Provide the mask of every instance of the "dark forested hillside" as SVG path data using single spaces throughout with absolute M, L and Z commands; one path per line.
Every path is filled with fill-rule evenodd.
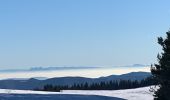
M 5 89 L 27 89 L 25 90 L 31 89 L 40 88 L 42 89 L 45 85 L 50 84 L 54 86 L 67 86 L 65 85 L 73 86 L 75 84 L 85 84 L 87 82 L 89 85 L 93 83 L 107 82 L 112 81 L 128 80 L 135 81 L 133 80 L 137 80 L 139 81 L 144 79 L 150 76 L 151 76 L 151 74 L 147 72 L 134 72 L 130 73 L 121 75 L 113 75 L 105 77 L 96 78 L 92 78 L 76 77 L 68 77 L 52 78 L 44 80 L 40 80 L 32 78 L 27 80 L 11 80 L 13 79 L 7 80 L 0 80 L 0 88 Z
M 142 87 L 146 86 L 155 85 L 157 84 L 155 80 L 151 77 L 149 77 L 147 78 L 139 81 L 137 80 L 128 80 L 112 81 L 105 82 L 95 83 L 89 84 L 86 82 L 87 83 L 78 84 L 70 85 L 72 86 L 66 85 L 62 86 L 60 85 L 54 86 L 50 84 L 44 86 L 43 89 L 39 89 L 39 90 L 48 91 L 54 91 L 69 90 L 113 90 L 124 89 L 128 89 Z

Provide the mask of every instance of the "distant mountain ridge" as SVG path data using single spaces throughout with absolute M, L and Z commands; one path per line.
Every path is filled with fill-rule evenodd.
M 116 81 L 123 80 L 137 80 L 139 81 L 148 77 L 151 76 L 151 73 L 147 72 L 131 72 L 133 73 L 129 73 L 120 75 L 111 75 L 106 77 L 94 78 L 77 77 L 65 77 L 53 78 L 42 80 L 40 80 L 33 78 L 26 80 L 15 80 L 11 79 L 7 80 L 0 80 L 0 88 L 5 89 L 19 89 L 28 90 L 37 88 L 41 88 L 45 85 L 49 84 L 56 85 L 72 85 L 76 83 L 77 84 L 85 83 L 86 82 L 90 84 L 92 83 L 96 83 L 104 81 L 104 82 L 114 80 L 118 80 Z
M 79 67 L 32 67 L 28 69 L 8 69 L 0 70 L 0 72 L 21 72 L 34 71 L 46 71 L 59 70 L 67 70 L 80 69 L 90 69 L 99 68 L 103 68 L 101 67 L 91 67 L 81 66 Z
M 64 70 L 77 69 L 88 69 L 97 68 L 101 68 L 99 67 L 86 67 L 82 66 L 80 67 L 33 67 L 28 70 L 31 71 L 37 71 L 50 70 Z
M 138 64 L 132 64 L 134 65 L 130 65 L 118 66 L 116 67 L 145 67 L 150 65 Z
M 51 71 L 51 70 L 95 69 L 95 68 L 105 68 L 105 67 L 96 67 L 96 66 L 77 66 L 77 67 L 76 66 L 68 66 L 68 67 L 63 67 L 62 65 L 61 67 L 32 67 L 27 69 L 3 69 L 3 70 L 0 70 L 0 72 Z M 143 65 L 143 64 L 133 64 L 133 65 L 125 65 L 125 66 L 112 66 L 112 67 L 109 67 L 109 68 L 113 68 L 113 67 L 144 67 L 149 65 Z M 107 66 L 106 68 L 108 68 Z

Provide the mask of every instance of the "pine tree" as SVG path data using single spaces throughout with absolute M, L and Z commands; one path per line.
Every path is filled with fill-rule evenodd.
M 168 31 L 167 33 L 166 31 L 167 37 L 164 39 L 161 37 L 158 38 L 158 42 L 162 47 L 163 53 L 162 51 L 161 56 L 159 53 L 157 57 L 158 59 L 158 64 L 156 64 L 153 66 L 151 66 L 151 72 L 153 76 L 153 78 L 155 78 L 158 83 L 159 88 L 155 92 L 154 96 L 154 100 L 170 100 L 170 31 Z

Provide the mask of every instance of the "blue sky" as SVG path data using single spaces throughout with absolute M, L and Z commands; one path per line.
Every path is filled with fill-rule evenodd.
M 1 0 L 0 3 L 0 69 L 8 68 L 26 68 L 36 66 L 100 66 L 130 65 L 135 63 L 148 64 L 156 62 L 156 56 L 160 51 L 160 47 L 157 43 L 157 36 L 165 36 L 165 32 L 170 28 L 170 13 L 169 0 L 124 0 L 14 0 Z

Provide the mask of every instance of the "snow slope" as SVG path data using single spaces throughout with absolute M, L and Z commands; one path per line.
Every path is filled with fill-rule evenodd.
M 152 93 L 149 91 L 150 87 L 145 87 L 141 88 L 132 89 L 120 90 L 105 90 L 99 91 L 101 90 L 97 91 L 80 91 L 74 90 L 76 91 L 68 90 L 62 91 L 63 93 L 70 94 L 74 94 L 89 95 L 98 95 L 102 96 L 115 97 L 122 98 L 128 100 L 153 100 L 153 93 Z
M 0 100 L 39 100 L 37 99 L 42 100 L 153 100 L 152 92 L 151 94 L 149 91 L 150 87 L 145 87 L 143 88 L 132 89 L 122 90 L 100 90 L 96 91 L 96 90 L 91 91 L 77 90 L 65 90 L 61 92 L 49 92 L 39 91 L 21 90 L 14 90 L 4 89 L 0 89 Z

